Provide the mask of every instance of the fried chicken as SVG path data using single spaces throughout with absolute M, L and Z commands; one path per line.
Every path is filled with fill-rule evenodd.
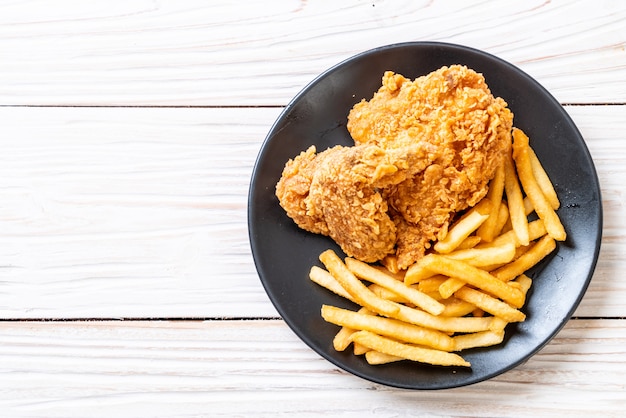
M 336 146 L 317 154 L 313 146 L 288 162 L 276 187 L 276 193 L 281 205 L 296 224 L 305 230 L 330 236 L 338 243 L 346 254 L 366 262 L 373 262 L 395 253 L 400 268 L 405 269 L 423 256 L 433 241 L 444 236 L 455 214 L 474 205 L 486 194 L 489 182 L 510 149 L 513 116 L 503 99 L 492 96 L 482 75 L 464 66 L 448 66 L 412 81 L 390 71 L 384 74 L 381 87 L 368 102 L 364 100 L 354 106 L 349 114 L 347 127 L 356 144 L 351 147 Z
M 319 167 L 327 156 L 331 155 L 334 149 L 339 147 L 331 148 L 320 153 L 316 153 L 316 146 L 311 146 L 307 150 L 302 152 L 297 156 L 287 162 L 284 168 L 280 179 L 276 186 L 276 195 L 281 206 L 300 228 L 311 232 L 326 235 L 330 234 L 325 221 L 321 214 L 307 208 L 307 201 L 313 177 Z
M 394 251 L 396 240 L 396 227 L 388 212 L 388 205 L 381 192 L 388 187 L 402 182 L 427 166 L 430 161 L 428 157 L 434 152 L 429 144 L 415 144 L 407 147 L 385 150 L 373 144 L 365 144 L 360 146 L 348 147 L 337 146 L 316 154 L 313 146 L 287 163 L 276 190 L 280 203 L 287 213 L 301 228 L 329 236 L 338 243 L 346 254 L 367 262 L 377 261 Z
M 398 74 L 386 72 L 383 77 L 383 84 L 370 101 L 363 101 L 354 106 L 349 115 L 347 128 L 357 144 L 374 143 L 386 149 L 401 147 L 411 144 L 427 142 L 435 146 L 436 153 L 430 166 L 407 180 L 385 190 L 384 195 L 390 205 L 401 219 L 396 219 L 396 225 L 403 225 L 398 230 L 398 244 L 397 253 L 399 266 L 404 269 L 422 257 L 430 242 L 445 234 L 454 214 L 476 204 L 487 193 L 488 183 L 510 149 L 513 116 L 503 99 L 493 97 L 483 76 L 464 66 L 455 65 L 441 69 L 412 81 Z

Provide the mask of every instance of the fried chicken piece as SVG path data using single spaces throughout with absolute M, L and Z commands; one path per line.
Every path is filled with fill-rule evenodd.
M 337 146 L 316 155 L 311 148 L 288 163 L 277 186 L 277 195 L 283 207 L 301 228 L 329 236 L 338 243 L 346 254 L 366 262 L 374 262 L 394 251 L 396 240 L 396 227 L 388 213 L 388 205 L 381 192 L 384 188 L 400 183 L 426 167 L 430 162 L 429 157 L 433 148 L 426 144 L 389 150 L 385 150 L 373 144 L 367 144 L 362 146 L 346 147 Z
M 325 235 L 329 234 L 328 226 L 320 213 L 316 215 L 309 211 L 306 203 L 314 174 L 326 157 L 332 154 L 334 148 L 330 148 L 320 153 L 316 153 L 316 146 L 311 146 L 307 150 L 302 152 L 297 156 L 287 162 L 283 170 L 282 175 L 276 186 L 276 195 L 281 206 L 300 228 L 311 232 Z
M 412 81 L 398 74 L 386 72 L 383 77 L 383 84 L 370 101 L 363 101 L 354 106 L 349 115 L 347 128 L 357 144 L 373 143 L 388 149 L 426 142 L 436 147 L 432 165 L 403 182 L 386 189 L 384 195 L 390 205 L 407 224 L 396 220 L 396 225 L 403 225 L 398 232 L 398 265 L 405 269 L 423 255 L 428 243 L 444 234 L 453 215 L 477 203 L 487 192 L 488 183 L 510 149 L 513 115 L 502 98 L 493 97 L 483 76 L 464 66 L 455 65 L 441 69 Z

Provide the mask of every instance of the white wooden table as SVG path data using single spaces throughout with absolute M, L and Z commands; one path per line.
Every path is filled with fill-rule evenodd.
M 0 416 L 30 417 L 101 416 L 318 416 L 326 412 L 330 416 L 623 416 L 626 412 L 626 216 L 626 7 L 624 2 L 572 1 L 479 2 L 409 1 L 142 1 L 129 0 L 109 2 L 0 1 Z M 597 268 L 588 291 L 574 317 L 550 344 L 524 365 L 489 381 L 458 389 L 429 392 L 400 390 L 373 384 L 339 370 L 306 347 L 281 320 L 263 290 L 252 261 L 247 234 L 247 193 L 253 162 L 270 127 L 288 101 L 319 73 L 352 55 L 380 45 L 416 40 L 452 42 L 479 48 L 508 60 L 536 78 L 562 103 L 580 129 L 594 159 L 602 187 L 604 211 L 603 245 Z

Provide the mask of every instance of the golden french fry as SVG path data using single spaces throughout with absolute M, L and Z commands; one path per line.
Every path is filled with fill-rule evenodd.
M 485 331 L 476 333 L 460 335 L 453 337 L 455 344 L 455 351 L 460 351 L 471 348 L 493 346 L 501 343 L 504 338 L 504 332 L 500 330 L 498 331 Z
M 381 263 L 386 269 L 392 273 L 396 274 L 400 273 L 401 270 L 398 266 L 397 257 L 394 255 L 388 255 L 382 259 Z
M 489 216 L 491 208 L 491 202 L 487 199 L 482 199 L 478 204 L 471 209 L 451 226 L 446 236 L 443 240 L 439 240 L 434 246 L 434 250 L 440 253 L 448 253 L 452 251 L 466 239 L 466 238 L 480 227 L 482 223 L 486 221 Z
M 528 221 L 524 206 L 524 201 L 513 161 L 510 155 L 505 161 L 504 170 L 505 168 L 505 189 L 512 228 L 520 245 L 528 245 L 529 241 Z
M 446 351 L 450 351 L 453 347 L 453 343 L 450 337 L 441 332 L 396 320 L 372 315 L 365 314 L 327 305 L 323 305 L 321 311 L 322 316 L 325 321 L 344 327 L 359 330 L 365 330 L 390 337 L 402 341 L 418 344 L 435 348 Z
M 511 230 L 503 234 L 496 238 L 490 243 L 479 244 L 476 248 L 486 248 L 496 246 L 503 245 L 507 243 L 513 243 L 518 247 L 521 245 L 516 236 L 515 232 Z M 547 233 L 543 220 L 538 219 L 528 223 L 529 235 L 530 241 L 533 241 L 543 236 Z M 424 268 L 423 264 L 421 268 Z
M 353 351 L 354 355 L 362 355 L 372 350 L 370 348 L 358 343 L 354 342 L 353 345 Z
M 312 281 L 336 294 L 345 298 L 351 301 L 355 302 L 354 298 L 349 294 L 335 278 L 332 274 L 325 270 L 317 266 L 313 266 L 310 270 L 309 276 Z
M 497 278 L 485 271 L 471 265 L 466 262 L 447 258 L 447 257 L 435 254 L 430 254 L 421 260 L 426 260 L 426 267 L 432 271 L 462 280 L 495 296 L 509 303 L 515 307 L 519 307 L 523 301 L 524 297 L 521 291 L 512 288 Z
M 518 258 L 531 248 L 531 244 L 526 246 L 520 246 L 515 249 L 515 254 L 513 258 L 510 262 L 517 260 Z M 495 270 L 504 266 L 509 263 L 500 263 L 496 264 L 483 266 L 481 268 L 489 272 L 493 272 Z
M 404 276 L 404 281 L 406 285 L 416 284 L 425 279 L 427 279 L 436 275 L 436 273 L 424 267 L 424 257 L 419 260 L 408 268 Z
M 536 180 L 532 171 L 529 150 L 529 142 L 528 137 L 520 130 L 514 127 L 513 132 L 513 157 L 515 161 L 519 178 L 523 188 L 530 200 L 539 218 L 543 220 L 548 234 L 557 241 L 564 241 L 566 238 L 566 233 L 560 220 L 543 193 Z
M 494 177 L 490 182 L 488 192 L 486 197 L 490 202 L 490 210 L 489 217 L 480 225 L 475 234 L 480 237 L 483 242 L 490 242 L 495 238 L 503 192 L 505 180 L 504 166 L 498 166 Z
M 351 271 L 358 277 L 386 288 L 408 300 L 425 311 L 435 315 L 440 314 L 444 309 L 444 305 L 416 289 L 412 288 L 363 262 L 348 257 L 345 261 L 347 267 Z
M 336 351 L 343 351 L 353 342 L 351 337 L 355 330 L 347 327 L 342 327 L 337 333 L 333 339 L 333 346 Z
M 466 282 L 460 279 L 454 277 L 450 277 L 440 285 L 439 290 L 440 295 L 444 299 L 450 298 L 454 293 L 460 289 L 465 286 Z
M 427 293 L 439 292 L 439 286 L 448 279 L 447 277 L 442 275 L 437 275 L 432 277 L 422 280 L 417 284 L 417 288 L 422 292 Z
M 513 284 L 517 285 L 524 295 L 525 299 L 527 298 L 527 295 L 530 288 L 532 284 L 532 279 L 530 279 L 527 275 L 523 274 L 519 276 L 514 280 L 509 282 L 509 284 Z
M 473 304 L 484 311 L 498 317 L 502 318 L 508 322 L 520 322 L 525 320 L 525 314 L 509 305 L 482 292 L 465 286 L 457 291 L 454 295 L 460 299 Z
M 333 346 L 336 351 L 344 351 L 352 342 L 352 335 L 356 330 L 344 326 L 338 332 L 333 339 Z M 359 314 L 368 315 L 375 315 L 366 308 L 361 307 L 358 312 Z
M 528 149 L 532 171 L 536 180 L 544 195 L 554 210 L 559 209 L 560 203 L 552 182 L 542 165 L 535 152 L 531 147 Z
M 403 358 L 387 354 L 381 353 L 377 351 L 370 349 L 365 355 L 366 361 L 371 365 L 379 365 L 404 360 Z
M 516 278 L 515 281 L 516 282 L 520 284 L 520 288 L 525 295 L 529 290 L 532 285 L 532 279 L 525 275 L 526 274 L 522 274 Z
M 514 261 L 499 268 L 491 273 L 499 279 L 503 281 L 510 281 L 526 271 L 535 265 L 553 251 L 556 247 L 556 243 L 553 238 L 548 235 L 545 235 L 521 256 Z
M 500 211 L 499 209 L 498 219 L 494 231 L 494 236 L 499 236 L 507 225 L 508 225 L 510 216 L 509 215 L 509 211 L 508 206 L 506 202 L 502 202 L 500 205 Z
M 476 306 L 468 302 L 459 299 L 454 297 L 446 298 L 443 302 L 445 306 L 444 312 L 442 312 L 441 316 L 446 317 L 462 317 L 467 315 L 473 312 Z
M 333 250 L 325 250 L 319 257 L 320 261 L 325 265 L 328 270 L 342 286 L 352 297 L 360 305 L 369 309 L 374 312 L 385 315 L 397 313 L 398 309 L 398 305 L 377 296 L 364 285 L 345 265 Z
M 477 317 L 446 317 L 441 315 L 435 316 L 421 310 L 412 308 L 398 304 L 399 312 L 393 316 L 397 319 L 423 327 L 445 332 L 465 332 L 463 333 L 476 332 L 491 329 L 493 317 L 475 318 Z
M 475 248 L 455 251 L 446 255 L 449 258 L 464 261 L 471 265 L 478 267 L 486 266 L 498 263 L 508 263 L 515 257 L 516 245 L 512 243 L 506 243 L 500 246 L 495 246 L 484 248 Z
M 401 282 L 405 281 L 404 280 L 405 271 L 404 270 L 400 270 L 397 272 L 393 272 L 383 265 L 377 265 L 373 264 L 375 265 L 371 265 L 371 267 L 376 269 L 393 278 Z
M 410 301 L 394 292 L 388 289 L 376 284 L 372 284 L 367 287 L 374 293 L 374 294 L 383 299 L 399 303 L 406 304 L 410 303 Z
M 508 323 L 507 321 L 502 318 L 498 317 L 494 317 L 490 327 L 489 330 L 492 331 L 498 332 L 500 331 L 504 331 L 505 328 Z
M 529 197 L 527 196 L 523 198 L 524 208 L 524 212 L 527 216 L 531 214 L 535 210 L 531 201 Z
M 459 244 L 456 249 L 457 250 L 469 249 L 474 247 L 480 243 L 481 239 L 481 238 L 475 235 L 470 235 Z
M 408 345 L 380 336 L 368 331 L 359 331 L 353 335 L 353 340 L 374 350 L 382 353 L 423 363 L 445 366 L 460 366 L 471 367 L 470 363 L 466 361 L 460 356 L 456 354 L 444 351 Z

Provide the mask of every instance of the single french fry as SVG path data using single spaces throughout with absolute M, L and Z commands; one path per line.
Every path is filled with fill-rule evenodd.
M 390 363 L 398 361 L 406 360 L 400 357 L 378 352 L 370 349 L 366 354 L 365 352 L 365 358 L 369 365 L 378 365 Z
M 498 222 L 501 201 L 502 201 L 505 179 L 504 167 L 501 165 L 497 167 L 494 178 L 490 181 L 486 199 L 490 200 L 490 210 L 489 217 L 480 225 L 475 234 L 480 237 L 482 242 L 490 242 L 496 237 L 496 229 Z
M 465 286 L 466 282 L 458 278 L 454 277 L 450 277 L 439 286 L 439 292 L 442 298 L 446 299 L 450 297 L 457 291 Z
M 525 300 L 527 299 L 527 295 L 530 288 L 532 284 L 532 280 L 523 274 L 518 277 L 518 278 L 514 280 L 509 282 L 510 285 L 517 285 L 520 290 L 524 294 Z
M 485 311 L 482 309 L 477 307 L 476 306 L 472 312 L 471 312 L 473 317 L 484 317 L 485 315 Z
M 337 333 L 333 339 L 333 346 L 336 351 L 345 351 L 352 342 L 352 335 L 357 330 L 343 326 Z M 358 312 L 359 314 L 368 315 L 375 315 L 366 308 L 361 307 Z
M 488 219 L 491 209 L 491 202 L 487 199 L 482 199 L 478 204 L 471 209 L 450 227 L 448 233 L 444 239 L 437 242 L 434 246 L 434 250 L 440 253 L 448 253 L 452 251 L 466 239 L 466 238 L 480 227 L 482 223 Z
M 473 312 L 476 306 L 468 302 L 459 299 L 454 297 L 446 298 L 443 302 L 445 306 L 444 310 L 441 314 L 441 316 L 446 317 L 462 317 L 467 315 Z
M 535 265 L 553 251 L 556 247 L 556 243 L 553 238 L 546 234 L 521 256 L 514 261 L 499 268 L 491 273 L 499 279 L 503 281 L 510 281 L 526 271 Z
M 481 238 L 475 235 L 470 235 L 465 239 L 457 246 L 456 250 L 461 250 L 473 248 L 480 243 L 481 239 Z
M 528 137 L 520 130 L 514 127 L 513 132 L 513 157 L 515 161 L 519 178 L 523 188 L 530 200 L 539 218 L 543 220 L 548 234 L 557 241 L 564 241 L 566 238 L 566 232 L 558 216 L 546 198 L 537 182 L 532 171 L 529 150 L 530 147 Z
M 336 351 L 343 351 L 348 348 L 348 346 L 353 342 L 351 337 L 354 332 L 356 332 L 353 328 L 342 327 L 337 333 L 333 339 L 333 346 Z
M 405 271 L 401 270 L 397 272 L 393 272 L 383 265 L 380 265 L 372 264 L 371 267 L 376 269 L 391 277 L 392 277 L 398 281 L 402 282 L 404 281 L 404 277 Z
M 531 201 L 529 197 L 527 196 L 523 198 L 524 207 L 524 211 L 526 216 L 530 215 L 535 210 Z
M 441 275 L 437 275 L 420 281 L 417 285 L 418 290 L 425 293 L 439 292 L 439 287 L 444 281 L 448 279 L 446 276 Z
M 454 294 L 457 298 L 473 304 L 484 311 L 498 317 L 502 318 L 508 322 L 522 322 L 525 318 L 525 314 L 509 305 L 482 292 L 465 286 L 459 290 Z
M 321 311 L 322 316 L 325 321 L 344 327 L 359 330 L 365 330 L 390 337 L 401 341 L 413 343 L 431 347 L 446 351 L 450 351 L 453 347 L 452 339 L 444 333 L 412 324 L 405 323 L 394 319 L 365 314 L 344 309 L 328 305 L 323 305 Z
M 504 338 L 504 331 L 484 331 L 478 333 L 466 334 L 453 337 L 455 344 L 455 351 L 459 351 L 471 348 L 493 346 L 501 343 Z
M 410 301 L 396 293 L 390 290 L 379 285 L 374 283 L 368 286 L 368 289 L 372 291 L 374 294 L 383 299 L 399 303 L 406 304 L 410 303 Z
M 515 254 L 511 262 L 515 261 L 531 248 L 531 244 L 526 246 L 520 246 L 515 249 Z M 492 272 L 510 263 L 499 263 L 497 264 L 496 264 L 480 267 L 484 270 L 489 271 L 487 272 Z
M 524 206 L 524 201 L 512 158 L 509 156 L 505 161 L 504 170 L 505 168 L 505 189 L 511 222 L 512 228 L 520 245 L 528 245 L 529 241 L 528 221 Z
M 490 326 L 490 330 L 495 332 L 504 331 L 505 328 L 508 323 L 507 321 L 502 318 L 498 317 L 494 317 L 492 322 Z
M 341 285 L 352 297 L 358 304 L 369 309 L 374 312 L 387 316 L 398 312 L 398 305 L 377 296 L 366 287 L 346 266 L 333 250 L 325 250 L 319 257 L 320 261 L 325 265 L 328 270 L 337 280 Z
M 362 355 L 372 350 L 370 348 L 358 343 L 354 342 L 353 345 L 353 351 L 354 355 Z
M 399 274 L 401 271 L 398 265 L 397 258 L 395 255 L 387 255 L 381 260 L 381 264 L 388 270 L 392 273 L 397 274 Z
M 421 260 L 426 260 L 426 266 L 428 269 L 447 276 L 457 278 L 473 286 L 481 289 L 509 303 L 515 307 L 519 307 L 524 298 L 522 293 L 518 290 L 512 288 L 497 278 L 485 271 L 471 265 L 466 262 L 447 258 L 447 257 L 435 254 L 430 254 Z
M 470 363 L 465 360 L 460 356 L 456 354 L 444 351 L 425 348 L 408 345 L 380 336 L 368 331 L 359 331 L 353 335 L 353 340 L 374 350 L 382 353 L 423 363 L 445 366 L 460 366 L 471 367 Z
M 499 236 L 509 222 L 509 218 L 510 219 L 508 206 L 506 202 L 501 202 L 500 207 L 497 223 L 496 223 L 494 231 L 494 237 Z
M 422 280 L 432 277 L 436 275 L 436 273 L 424 267 L 424 257 L 423 257 L 408 268 L 405 274 L 404 279 L 405 284 L 408 285 L 414 284 L 419 282 Z
M 533 149 L 529 146 L 529 154 L 532 171 L 536 180 L 544 195 L 554 210 L 558 210 L 560 203 L 552 182 Z
M 393 316 L 400 320 L 427 328 L 444 332 L 465 332 L 463 333 L 476 332 L 491 329 L 493 317 L 476 318 L 474 317 L 457 317 L 435 316 L 421 310 L 412 308 L 398 304 L 399 312 Z
M 434 315 L 440 314 L 444 309 L 444 305 L 420 291 L 404 284 L 363 262 L 352 258 L 347 258 L 345 261 L 347 267 L 351 271 L 358 277 L 386 288 L 408 300 L 412 303 L 424 310 Z
M 309 274 L 309 278 L 314 282 L 319 285 L 331 291 L 336 294 L 345 298 L 353 302 L 355 302 L 354 298 L 347 292 L 331 273 L 317 266 L 313 266 L 310 270 Z
M 532 285 L 532 279 L 527 276 L 528 275 L 522 274 L 516 278 L 515 282 L 519 283 L 521 289 L 524 294 L 528 294 L 527 293 Z
M 462 260 L 473 266 L 480 267 L 491 265 L 497 263 L 507 263 L 514 259 L 516 247 L 514 243 L 506 243 L 500 246 L 495 246 L 479 249 L 475 248 L 455 251 L 446 255 L 446 257 L 457 260 Z
M 502 234 L 496 238 L 490 243 L 479 244 L 476 248 L 486 248 L 496 246 L 503 245 L 507 243 L 514 243 L 517 247 L 522 246 L 517 239 L 516 234 L 512 230 Z M 528 223 L 529 233 L 529 238 L 531 242 L 543 236 L 547 233 L 543 220 L 538 219 Z M 422 263 L 421 268 L 426 270 L 425 263 Z

